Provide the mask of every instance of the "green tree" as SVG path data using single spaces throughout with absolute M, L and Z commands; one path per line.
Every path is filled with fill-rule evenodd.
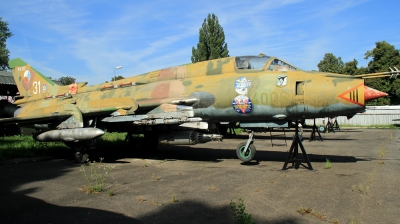
M 395 67 L 400 68 L 400 54 L 399 50 L 385 41 L 377 42 L 375 48 L 371 51 L 367 51 L 365 54 L 365 59 L 373 58 L 368 64 L 368 68 L 370 73 L 389 71 L 389 67 L 393 68 Z M 374 100 L 367 103 L 367 105 L 387 105 L 400 104 L 400 79 L 376 78 L 378 79 L 367 79 L 366 83 L 369 87 L 388 93 L 390 97 L 385 97 Z
M 338 73 L 342 74 L 343 72 L 344 64 L 341 58 L 341 57 L 336 58 L 332 53 L 326 53 L 323 60 L 320 61 L 317 66 L 320 72 L 327 72 Z
M 13 35 L 9 30 L 8 25 L 8 23 L 2 20 L 2 17 L 0 17 L 0 71 L 4 71 L 9 69 L 9 68 L 8 64 L 10 51 L 6 48 L 6 40 Z
M 391 45 L 385 41 L 381 41 L 383 42 L 376 42 L 376 44 L 375 48 L 371 51 L 367 51 L 365 54 L 365 59 L 369 59 L 371 56 L 372 60 L 368 63 L 368 67 L 371 73 L 387 71 L 389 71 L 389 67 L 399 67 L 400 63 L 400 55 L 399 50 L 395 49 L 396 48 L 392 45 Z
M 359 69 L 357 68 L 358 62 L 355 58 L 353 61 L 350 61 L 345 63 L 343 68 L 342 70 L 343 74 L 354 75 L 356 75 L 361 74 Z
M 57 80 L 62 83 L 64 85 L 69 85 L 73 83 L 75 83 L 76 79 L 72 77 L 66 76 L 67 77 L 62 77 Z
M 116 77 L 112 77 L 111 81 L 115 81 L 120 80 L 125 78 L 122 76 L 114 76 Z
M 198 48 L 192 47 L 192 54 L 191 59 L 192 63 L 209 60 L 220 58 L 229 57 L 229 53 L 227 43 L 225 43 L 225 37 L 223 29 L 219 23 L 218 18 L 213 14 L 208 14 L 208 17 L 204 21 L 199 31 L 199 42 L 196 47 Z

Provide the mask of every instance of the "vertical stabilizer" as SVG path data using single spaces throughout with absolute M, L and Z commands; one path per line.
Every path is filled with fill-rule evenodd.
M 21 96 L 29 97 L 53 95 L 57 94 L 59 86 L 52 81 L 52 80 L 45 76 L 25 62 L 21 58 L 17 58 L 9 61 L 9 65 L 12 71 L 13 76 L 16 83 Z

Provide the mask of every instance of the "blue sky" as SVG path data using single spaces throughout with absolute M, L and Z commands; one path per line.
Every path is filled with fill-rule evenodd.
M 384 40 L 400 49 L 400 13 L 397 12 L 400 5 L 399 0 L 312 0 L 216 1 L 207 0 L 197 1 L 164 0 L 156 1 L 117 0 L 113 1 L 97 0 L 0 0 L 0 17 L 9 23 L 9 28 L 14 35 L 7 40 L 7 48 L 11 51 L 10 58 L 21 58 L 46 75 L 56 79 L 63 76 L 73 76 L 80 82 L 87 81 L 90 85 L 102 83 L 112 78 L 115 66 L 124 66 L 115 74 L 127 77 L 159 69 L 190 63 L 191 49 L 198 44 L 199 29 L 209 13 L 215 14 L 224 30 L 230 56 L 255 55 L 262 53 L 279 57 L 305 70 L 317 70 L 317 65 L 326 53 L 332 53 L 346 62 L 357 58 L 359 65 L 366 66 L 368 61 L 364 59 L 365 51 L 375 48 L 375 42 Z

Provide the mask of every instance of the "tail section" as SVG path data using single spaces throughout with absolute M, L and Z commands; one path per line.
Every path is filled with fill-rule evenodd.
M 17 58 L 9 61 L 9 65 L 12 71 L 13 76 L 16 83 L 21 96 L 28 97 L 33 97 L 37 96 L 40 97 L 44 97 L 50 95 L 54 95 L 58 93 L 59 87 L 58 85 L 25 62 L 21 58 Z

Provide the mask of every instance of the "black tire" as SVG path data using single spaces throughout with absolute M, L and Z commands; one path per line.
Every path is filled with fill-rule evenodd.
M 319 132 L 322 133 L 320 132 L 324 133 L 325 131 L 325 126 L 322 125 L 318 127 Z
M 89 141 L 70 142 L 63 142 L 74 151 L 73 157 L 75 162 L 78 163 L 84 163 L 88 160 L 89 156 L 89 155 L 85 153 L 91 146 L 92 148 L 93 143 L 96 143 L 92 140 L 87 140 Z
M 252 160 L 255 156 L 256 152 L 256 147 L 252 144 L 250 144 L 248 149 L 246 153 L 243 152 L 245 148 L 246 144 L 246 142 L 245 142 L 238 144 L 236 151 L 237 156 L 240 160 L 244 162 L 248 162 Z
M 77 153 L 74 153 L 74 160 L 76 163 L 80 163 L 82 164 L 86 162 L 88 160 L 89 156 L 88 154 L 83 154 L 79 152 L 75 152 Z

